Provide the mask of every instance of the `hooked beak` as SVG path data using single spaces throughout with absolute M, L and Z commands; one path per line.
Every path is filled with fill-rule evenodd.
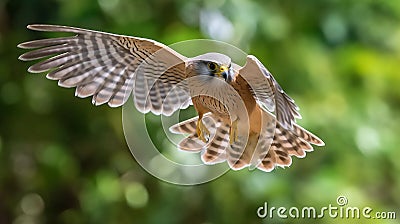
M 234 71 L 226 66 L 220 66 L 219 71 L 215 73 L 215 74 L 219 77 L 225 78 L 223 79 L 228 82 L 232 81 L 233 72 Z

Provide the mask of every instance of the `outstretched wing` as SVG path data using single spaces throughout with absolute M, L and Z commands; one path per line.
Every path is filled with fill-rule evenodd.
M 283 127 L 291 130 L 295 122 L 295 118 L 302 118 L 298 111 L 299 109 L 292 98 L 288 96 L 277 82 L 272 75 L 265 67 L 255 56 L 249 55 L 247 58 L 246 64 L 239 70 L 239 74 L 247 81 L 251 88 L 251 90 L 258 104 L 264 107 L 270 111 L 276 113 L 277 119 Z
M 54 25 L 28 25 L 30 30 L 75 33 L 73 36 L 36 40 L 19 44 L 19 48 L 34 49 L 22 55 L 18 58 L 25 61 L 45 59 L 29 67 L 28 71 L 34 73 L 48 72 L 47 78 L 58 81 L 59 86 L 66 87 L 76 87 L 76 96 L 83 97 L 93 96 L 92 104 L 99 105 L 106 103 L 113 108 L 124 104 L 133 90 L 135 103 L 138 110 L 145 113 L 151 111 L 156 114 L 172 114 L 176 109 L 188 107 L 190 101 L 190 97 L 180 83 L 186 78 L 185 69 L 185 62 L 186 58 L 168 47 L 158 42 L 147 39 L 113 34 L 71 27 Z

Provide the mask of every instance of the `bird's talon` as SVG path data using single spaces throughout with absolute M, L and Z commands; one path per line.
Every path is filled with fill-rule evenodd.
M 237 124 L 238 120 L 234 120 L 236 121 L 232 122 L 232 124 L 230 128 L 230 144 L 232 144 L 236 141 L 238 136 L 237 131 Z
M 204 125 L 201 119 L 200 118 L 197 122 L 197 129 L 196 131 L 199 139 L 206 143 L 209 141 L 210 132 L 209 131 Z

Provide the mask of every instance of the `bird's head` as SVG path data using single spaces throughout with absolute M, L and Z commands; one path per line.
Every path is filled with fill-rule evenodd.
M 219 78 L 224 80 L 229 83 L 234 79 L 234 71 L 231 64 L 231 60 L 228 56 L 218 53 L 205 53 L 207 54 L 200 55 L 196 57 L 192 58 L 191 63 L 193 71 L 195 75 L 199 75 Z

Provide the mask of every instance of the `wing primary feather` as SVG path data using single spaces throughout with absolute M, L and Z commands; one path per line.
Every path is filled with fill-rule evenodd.
M 186 78 L 185 62 L 187 58 L 165 45 L 150 39 L 120 35 L 74 27 L 42 24 L 33 24 L 26 27 L 31 30 L 49 32 L 62 32 L 75 34 L 70 36 L 28 41 L 17 45 L 17 47 L 30 50 L 22 55 L 18 59 L 25 61 L 42 59 L 27 70 L 32 73 L 49 72 L 46 76 L 50 79 L 59 80 L 59 85 L 63 87 L 76 87 L 76 96 L 81 97 L 93 96 L 93 103 L 97 105 L 105 103 L 113 107 L 119 106 L 126 102 L 126 94 L 134 91 L 137 95 L 135 99 L 141 101 L 134 104 L 144 113 L 151 111 L 156 114 L 170 115 L 179 108 L 186 107 L 190 104 L 190 97 L 185 88 L 174 92 L 174 99 L 165 100 L 166 94 Z M 154 89 L 148 87 L 154 80 L 161 78 L 166 81 L 166 85 L 156 85 Z M 140 64 L 146 64 L 149 66 L 144 69 L 137 71 Z M 168 104 L 161 107 L 160 103 Z
M 255 56 L 248 55 L 246 64 L 239 71 L 239 75 L 243 77 L 249 85 L 252 92 L 258 104 L 262 107 L 272 112 L 275 112 L 277 119 L 283 126 L 288 129 L 292 129 L 296 118 L 300 119 L 299 107 L 296 105 L 294 100 L 290 96 L 286 94 L 282 88 L 278 83 L 273 76 L 266 68 Z

